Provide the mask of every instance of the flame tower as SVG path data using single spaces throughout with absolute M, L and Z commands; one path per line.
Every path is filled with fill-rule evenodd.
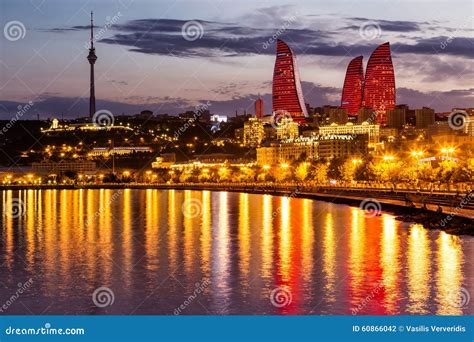
M 348 114 L 349 115 L 354 116 L 358 114 L 358 111 L 362 104 L 363 88 L 364 83 L 363 64 L 363 56 L 359 56 L 351 60 L 347 68 L 342 94 L 341 103 L 341 108 L 346 109 Z
M 94 65 L 97 59 L 97 57 L 95 53 L 93 33 L 93 12 L 91 12 L 90 37 L 90 44 L 89 53 L 87 57 L 90 65 L 90 95 L 89 112 L 89 116 L 91 120 L 96 111 L 95 94 L 94 68 Z
M 278 38 L 277 42 L 276 59 L 274 68 L 272 94 L 273 106 L 273 112 L 280 111 L 287 111 L 296 122 L 303 122 L 308 115 L 303 97 L 299 75 L 295 57 L 290 47 L 283 41 Z
M 395 88 L 395 78 L 391 55 L 389 41 L 377 47 L 373 52 L 368 62 L 366 72 L 364 85 L 363 104 L 365 106 L 373 109 L 377 114 L 377 123 L 384 124 L 386 123 L 386 111 L 395 108 L 395 101 L 396 97 Z

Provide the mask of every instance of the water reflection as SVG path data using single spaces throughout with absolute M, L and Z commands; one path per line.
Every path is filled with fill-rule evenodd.
M 198 282 L 208 284 L 198 298 L 187 306 L 184 314 L 351 314 L 356 308 L 358 314 L 440 314 L 444 315 L 473 314 L 470 306 L 460 307 L 456 301 L 463 287 L 470 290 L 473 282 L 470 261 L 474 246 L 473 238 L 453 236 L 397 221 L 389 214 L 370 218 L 357 208 L 302 199 L 221 192 L 138 190 L 49 190 L 3 191 L 1 198 L 0 270 L 4 287 L 0 289 L 0 298 L 9 298 L 19 282 L 32 278 L 35 283 L 22 300 L 24 305 L 12 305 L 7 313 L 90 314 L 172 314 L 194 291 Z M 101 310 L 93 306 L 90 295 L 99 285 L 112 288 L 121 304 Z M 289 290 L 292 301 L 283 306 L 273 306 L 268 295 L 277 287 Z M 11 215 L 12 204 L 18 201 L 24 204 L 23 216 Z M 189 216 L 188 203 L 198 204 L 198 209 Z

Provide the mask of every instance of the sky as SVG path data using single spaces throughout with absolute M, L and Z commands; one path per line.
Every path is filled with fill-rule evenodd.
M 371 52 L 381 43 L 390 41 L 396 78 L 397 104 L 407 104 L 414 108 L 429 106 L 440 112 L 449 111 L 453 108 L 474 107 L 474 9 L 472 0 L 429 1 L 425 0 L 335 0 L 329 1 L 307 0 L 280 1 L 218 0 L 1 0 L 0 5 L 0 24 L 3 32 L 0 36 L 0 119 L 9 119 L 29 102 L 34 103 L 21 118 L 83 117 L 88 115 L 89 77 L 88 51 L 90 11 L 94 11 L 95 48 L 98 59 L 95 67 L 97 108 L 109 110 L 116 114 L 135 114 L 147 108 L 157 114 L 163 113 L 176 114 L 208 103 L 211 113 L 234 116 L 235 111 L 253 113 L 253 102 L 260 95 L 264 100 L 266 113 L 271 114 L 271 84 L 275 55 L 275 37 L 285 40 L 296 54 L 305 101 L 312 106 L 339 105 L 347 65 L 352 58 L 363 55 L 365 67 Z

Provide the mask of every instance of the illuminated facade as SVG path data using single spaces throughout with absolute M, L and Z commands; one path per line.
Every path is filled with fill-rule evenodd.
M 253 117 L 244 123 L 243 136 L 243 142 L 245 146 L 250 147 L 254 147 L 259 146 L 265 137 L 264 125 L 261 121 L 254 117 Z
M 395 91 L 395 78 L 390 49 L 390 44 L 387 42 L 377 47 L 372 54 L 368 62 L 366 71 L 363 95 L 363 105 L 373 109 L 377 114 L 376 122 L 382 124 L 386 124 L 386 111 L 395 108 L 395 100 L 396 96 Z
M 278 140 L 291 139 L 296 139 L 299 135 L 299 127 L 297 123 L 295 122 L 290 118 L 282 118 L 276 128 L 276 135 Z
M 303 122 L 308 115 L 303 97 L 299 75 L 295 57 L 289 46 L 281 40 L 277 40 L 277 45 L 276 58 L 273 77 L 272 97 L 273 101 L 273 112 L 282 111 L 287 111 L 296 122 Z
M 376 124 L 371 124 L 367 122 L 360 124 L 361 125 L 350 123 L 343 125 L 338 125 L 334 123 L 328 126 L 319 126 L 319 134 L 322 135 L 368 135 L 368 139 L 369 147 L 373 147 L 375 145 L 380 142 L 380 126 Z
M 363 89 L 364 78 L 363 71 L 363 57 L 359 56 L 351 60 L 349 64 L 347 69 L 342 93 L 341 104 L 341 108 L 346 109 L 349 116 L 356 116 L 360 108 L 362 103 Z

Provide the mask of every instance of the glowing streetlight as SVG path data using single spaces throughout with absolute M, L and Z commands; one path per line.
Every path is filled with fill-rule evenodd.
M 285 169 L 289 167 L 289 164 L 285 163 L 284 163 L 279 166 L 284 169 Z
M 270 168 L 270 166 L 268 165 L 264 165 L 263 168 L 265 170 L 269 170 Z
M 383 158 L 385 161 L 392 161 L 396 158 L 392 155 L 384 155 Z

